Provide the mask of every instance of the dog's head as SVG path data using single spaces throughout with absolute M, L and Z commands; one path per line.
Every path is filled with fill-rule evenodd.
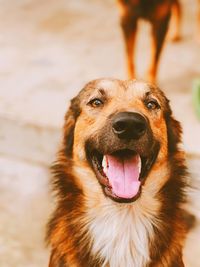
M 123 81 L 112 79 L 100 79 L 88 83 L 78 95 L 71 101 L 71 105 L 66 115 L 64 146 L 65 144 L 65 155 L 76 163 L 82 162 L 94 173 L 93 178 L 97 180 L 105 195 L 117 202 L 130 202 L 135 200 L 140 196 L 142 187 L 145 183 L 153 167 L 160 164 L 165 161 L 177 151 L 177 145 L 180 140 L 181 129 L 179 123 L 172 118 L 168 101 L 161 90 L 154 86 L 142 82 L 132 81 Z

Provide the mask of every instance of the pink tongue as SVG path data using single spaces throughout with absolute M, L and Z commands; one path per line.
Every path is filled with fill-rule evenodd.
M 110 184 L 111 184 L 113 193 L 119 197 L 124 198 L 132 198 L 137 195 L 138 192 L 140 187 L 141 182 L 139 181 L 140 167 L 141 163 L 140 162 L 140 156 L 138 155 L 133 156 L 129 158 L 121 158 L 109 155 L 106 155 L 107 167 L 108 168 L 104 167 L 104 171 L 109 180 Z

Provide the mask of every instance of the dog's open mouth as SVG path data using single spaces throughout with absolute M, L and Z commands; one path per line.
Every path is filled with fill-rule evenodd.
M 120 202 L 131 202 L 135 200 L 140 196 L 142 184 L 143 184 L 146 176 L 154 162 L 157 156 L 157 151 L 149 158 L 140 156 L 139 154 L 131 150 L 126 149 L 124 150 L 120 150 L 110 154 L 103 155 L 97 151 L 93 151 L 90 156 L 93 168 L 96 175 L 100 183 L 103 187 L 105 194 L 110 197 L 114 200 Z
M 139 155 L 137 154 L 125 153 L 127 154 L 108 155 L 104 155 L 102 163 L 103 168 L 103 172 L 106 176 L 112 189 L 112 192 L 118 197 L 125 199 L 129 199 L 134 197 L 138 194 L 141 182 L 139 180 L 141 169 L 141 159 Z

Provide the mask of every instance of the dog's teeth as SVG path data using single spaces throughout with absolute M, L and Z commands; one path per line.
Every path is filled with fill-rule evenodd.
M 108 164 L 106 156 L 103 157 L 102 165 L 104 172 L 107 170 L 108 166 Z
M 138 166 L 139 172 L 140 173 L 141 173 L 141 169 L 142 165 L 141 161 L 141 157 L 139 156 Z
M 104 170 L 107 166 L 106 159 L 106 158 L 104 155 L 102 162 L 102 166 Z

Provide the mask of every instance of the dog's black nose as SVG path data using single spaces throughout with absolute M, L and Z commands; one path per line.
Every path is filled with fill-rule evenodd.
M 113 132 L 121 139 L 139 139 L 145 132 L 147 128 L 147 122 L 145 118 L 141 114 L 132 112 L 120 112 L 113 117 L 112 126 Z

